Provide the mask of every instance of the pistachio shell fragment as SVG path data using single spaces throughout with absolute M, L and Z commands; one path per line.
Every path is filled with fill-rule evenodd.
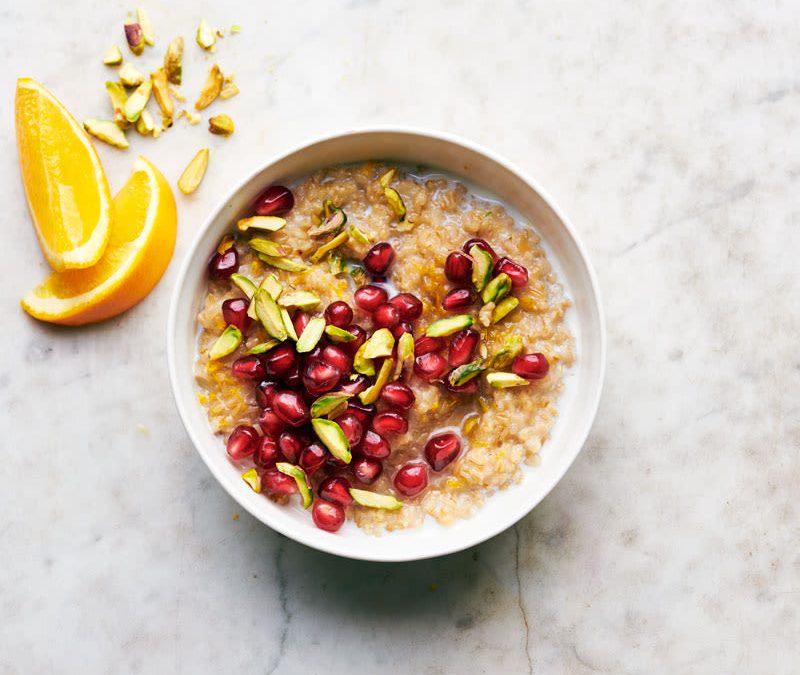
M 88 133 L 102 141 L 120 149 L 124 149 L 130 146 L 124 133 L 115 122 L 91 118 L 84 121 L 83 126 Z
M 283 294 L 278 301 L 278 305 L 289 308 L 298 308 L 304 310 L 312 310 L 320 304 L 321 299 L 313 293 L 305 291 L 294 291 L 294 292 Z
M 209 132 L 216 135 L 221 135 L 226 137 L 231 135 L 234 131 L 234 125 L 232 120 L 227 114 L 220 114 L 209 118 Z
M 406 208 L 400 194 L 394 188 L 388 187 L 384 187 L 384 193 L 385 197 L 394 211 L 398 219 L 398 222 L 403 222 L 407 214 Z
M 342 232 L 326 243 L 318 248 L 316 252 L 310 257 L 310 261 L 314 263 L 318 262 L 326 254 L 347 242 L 349 238 L 349 234 L 346 232 Z
M 280 341 L 286 340 L 288 336 L 279 307 L 275 301 L 265 289 L 259 288 L 256 292 L 254 299 L 257 317 L 269 335 Z
M 354 224 L 350 224 L 348 228 L 348 232 L 352 238 L 360 243 L 365 244 L 370 244 L 371 240 L 360 230 Z
M 254 492 L 261 493 L 262 489 L 261 478 L 259 473 L 254 467 L 244 472 L 241 476 L 243 480 L 247 483 Z
M 321 417 L 335 417 L 347 408 L 347 402 L 352 395 L 342 392 L 333 392 L 324 395 L 316 399 L 312 404 L 310 408 L 310 413 L 312 418 Z
M 391 358 L 386 358 L 383 362 L 373 385 L 368 388 L 359 394 L 359 398 L 363 404 L 368 405 L 375 402 L 378 398 L 384 386 L 390 381 L 394 366 L 394 360 Z
M 274 232 L 283 228 L 286 224 L 286 219 L 275 216 L 255 216 L 247 218 L 241 219 L 237 221 L 237 230 L 244 232 L 250 229 L 255 229 Z
M 251 355 L 263 354 L 269 351 L 280 344 L 281 344 L 278 340 L 272 339 L 265 342 L 259 343 L 250 348 L 246 352 L 246 354 Z
M 122 84 L 118 82 L 107 81 L 105 86 L 111 102 L 112 108 L 114 112 L 114 122 L 122 129 L 126 129 L 131 126 L 124 114 L 125 105 L 127 101 L 127 94 Z
M 207 168 L 209 157 L 209 150 L 204 148 L 199 151 L 191 160 L 182 174 L 178 181 L 178 188 L 186 195 L 192 194 L 200 184 L 203 178 Z
M 229 82 L 224 84 L 219 96 L 222 100 L 226 100 L 233 97 L 240 93 L 238 86 L 232 82 Z
M 224 330 L 209 351 L 209 359 L 214 360 L 222 358 L 234 352 L 242 342 L 242 332 L 235 326 L 229 324 Z
M 145 44 L 152 46 L 155 44 L 155 35 L 153 27 L 148 15 L 145 9 L 140 6 L 137 10 L 137 19 L 140 26 Z
M 169 82 L 179 86 L 182 82 L 182 59 L 184 47 L 184 41 L 183 37 L 175 37 L 169 44 L 165 53 L 163 69 Z
M 316 434 L 333 456 L 346 463 L 350 463 L 352 457 L 348 440 L 340 426 L 335 422 L 331 420 L 320 418 L 311 418 L 312 427 Z
M 222 89 L 223 83 L 223 76 L 218 65 L 214 64 L 211 68 L 204 84 L 201 90 L 200 95 L 194 106 L 196 110 L 200 110 L 204 109 L 216 99 Z
M 491 368 L 499 369 L 505 367 L 509 364 L 521 353 L 523 346 L 521 337 L 517 335 L 511 335 L 506 338 L 502 347 L 492 358 L 489 364 Z
M 469 315 L 458 315 L 456 316 L 443 318 L 432 323 L 427 329 L 425 335 L 432 337 L 442 337 L 451 335 L 463 329 L 473 325 L 473 318 Z
M 144 76 L 132 63 L 126 63 L 118 70 L 118 75 L 122 84 L 128 87 L 133 87 L 138 86 L 144 82 Z
M 196 32 L 196 43 L 202 48 L 208 50 L 212 48 L 216 42 L 216 36 L 205 18 L 202 18 Z
M 309 236 L 316 237 L 338 231 L 346 224 L 347 220 L 346 212 L 333 206 L 334 210 L 328 215 L 326 215 L 325 220 L 319 225 L 308 230 Z M 324 207 L 325 212 L 327 213 L 330 200 L 326 200 Z
M 519 299 L 513 296 L 508 296 L 498 303 L 492 312 L 491 319 L 491 323 L 497 323 L 505 317 L 519 305 Z
M 280 308 L 281 317 L 285 328 L 287 333 L 288 338 L 295 342 L 299 341 L 298 340 L 298 336 L 295 329 L 293 321 L 286 308 Z
M 324 318 L 316 317 L 311 319 L 306 326 L 297 342 L 296 349 L 297 353 L 306 353 L 311 351 L 316 347 L 324 332 L 326 323 Z
M 129 97 L 126 102 L 124 110 L 125 117 L 129 122 L 133 122 L 137 121 L 142 111 L 145 107 L 150 97 L 152 90 L 152 80 L 147 80 L 137 87 L 137 88 Z
M 127 43 L 131 51 L 136 55 L 141 55 L 143 52 L 145 44 L 142 29 L 139 23 L 131 21 L 127 21 L 124 25 L 124 31 Z
M 494 388 L 505 388 L 530 385 L 530 381 L 523 378 L 513 373 L 503 372 L 493 372 L 486 375 L 486 381 Z
M 400 378 L 405 368 L 412 368 L 414 361 L 414 340 L 411 333 L 405 332 L 400 337 L 397 342 L 397 360 L 392 379 L 396 380 Z
M 370 508 L 389 510 L 397 510 L 402 508 L 403 504 L 394 497 L 390 495 L 377 493 L 350 487 L 349 492 L 355 502 L 360 505 Z
M 170 91 L 167 82 L 167 76 L 164 70 L 160 68 L 151 74 L 151 80 L 153 84 L 153 93 L 157 103 L 163 115 L 170 123 L 174 114 L 174 105 L 170 95 Z
M 243 291 L 248 299 L 252 298 L 255 293 L 257 287 L 250 279 L 238 273 L 233 273 L 230 278 L 233 283 L 241 290 Z
M 299 467 L 286 462 L 279 462 L 274 466 L 281 472 L 295 479 L 300 494 L 302 499 L 303 508 L 309 508 L 313 502 L 313 495 L 305 472 Z
M 466 383 L 478 375 L 485 369 L 481 360 L 479 359 L 458 367 L 451 372 L 448 378 L 451 385 L 458 387 Z
M 483 303 L 487 304 L 491 302 L 497 302 L 508 294 L 512 286 L 510 277 L 504 273 L 500 273 L 489 282 L 482 291 L 481 298 Z
M 285 251 L 278 243 L 262 238 L 254 238 L 249 241 L 250 248 L 259 253 L 262 253 L 269 256 L 279 257 L 285 255 Z
M 390 356 L 394 347 L 395 339 L 391 331 L 387 328 L 381 328 L 376 331 L 373 334 L 362 346 L 364 350 L 363 354 L 365 358 L 370 359 L 381 357 Z
M 152 133 L 155 127 L 155 123 L 152 116 L 145 107 L 136 123 L 136 131 L 142 135 L 147 135 Z
M 107 50 L 103 57 L 103 62 L 105 65 L 112 66 L 121 64 L 123 60 L 123 56 L 121 50 L 115 45 Z
M 325 329 L 326 334 L 330 340 L 336 343 L 345 343 L 354 341 L 358 338 L 353 334 L 346 330 L 336 326 L 328 325 Z

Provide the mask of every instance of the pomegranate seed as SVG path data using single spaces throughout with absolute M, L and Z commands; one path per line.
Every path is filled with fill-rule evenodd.
M 512 363 L 511 369 L 514 374 L 529 380 L 540 379 L 545 377 L 549 370 L 549 362 L 543 353 L 534 353 L 517 356 Z
M 296 353 L 293 347 L 288 344 L 280 345 L 269 352 L 264 357 L 267 372 L 271 375 L 281 377 L 288 373 L 296 361 Z
M 378 432 L 371 430 L 367 430 L 364 436 L 360 452 L 366 457 L 376 460 L 385 459 L 391 454 L 391 449 L 388 443 Z
M 339 389 L 344 393 L 349 394 L 352 396 L 356 396 L 365 390 L 369 385 L 369 381 L 367 377 L 363 375 L 358 375 L 355 380 L 348 381 L 340 386 Z
M 445 345 L 443 338 L 434 337 L 423 335 L 415 341 L 414 350 L 415 356 L 421 356 L 433 352 L 440 351 Z
M 351 359 L 341 347 L 334 345 L 327 345 L 322 350 L 320 354 L 321 359 L 328 364 L 333 366 L 339 370 L 341 374 L 345 374 L 349 372 L 352 366 Z
M 335 532 L 340 529 L 345 520 L 345 513 L 343 508 L 338 504 L 322 500 L 316 500 L 312 506 L 312 519 L 315 525 L 320 529 L 330 532 Z
M 472 271 L 472 260 L 469 255 L 462 251 L 454 251 L 447 255 L 445 263 L 445 274 L 448 280 L 456 284 L 468 283 L 471 281 Z
M 386 302 L 388 298 L 387 292 L 382 288 L 372 284 L 368 284 L 357 289 L 354 294 L 354 300 L 356 305 L 363 310 L 370 313 L 374 312 L 378 307 Z
M 278 447 L 285 460 L 295 465 L 305 444 L 303 439 L 293 432 L 289 431 L 285 431 L 280 434 L 277 443 Z
M 385 302 L 376 308 L 373 315 L 373 320 L 376 327 L 381 328 L 392 328 L 398 324 L 400 320 L 399 313 L 395 306 Z
M 285 474 L 274 468 L 269 468 L 261 474 L 262 487 L 266 492 L 271 494 L 288 495 L 294 494 L 298 490 L 296 482 L 292 477 Z
M 227 440 L 227 451 L 232 460 L 240 460 L 252 455 L 256 450 L 259 440 L 259 435 L 253 426 L 241 425 L 236 427 Z
M 351 486 L 349 481 L 342 477 L 329 477 L 320 484 L 318 491 L 319 496 L 323 499 L 333 503 L 336 503 L 344 507 L 348 506 L 354 501 L 349 492 Z
M 413 335 L 414 330 L 412 324 L 404 321 L 400 321 L 392 330 L 392 333 L 397 341 L 404 333 L 409 333 Z
M 222 303 L 222 312 L 223 318 L 226 324 L 236 326 L 241 332 L 245 333 L 252 324 L 253 320 L 246 314 L 249 306 L 249 301 L 244 298 L 234 298 L 226 300 Z
M 299 389 L 302 385 L 302 375 L 299 362 L 295 362 L 286 374 L 284 374 L 282 379 L 285 385 L 290 389 Z
M 396 489 L 402 494 L 409 497 L 413 497 L 423 491 L 427 485 L 428 479 L 426 466 L 418 463 L 408 463 L 399 469 L 395 475 L 393 483 Z
M 448 379 L 445 380 L 445 388 L 454 393 L 465 394 L 473 394 L 477 392 L 478 388 L 478 378 L 473 378 L 465 383 L 457 386 L 450 383 Z
M 328 453 L 320 443 L 314 442 L 307 446 L 301 451 L 298 462 L 301 468 L 310 476 L 314 474 L 325 465 Z
M 398 311 L 400 318 L 405 321 L 411 321 L 415 320 L 421 316 L 423 308 L 422 302 L 417 297 L 410 293 L 399 293 L 389 300 L 389 304 L 393 305 Z
M 353 311 L 349 305 L 343 301 L 336 301 L 328 305 L 324 313 L 324 318 L 328 324 L 344 329 L 347 328 L 353 319 Z
M 354 460 L 350 465 L 351 470 L 355 478 L 363 484 L 369 485 L 376 481 L 382 472 L 383 468 L 382 463 L 378 460 L 367 457 L 361 457 Z
M 288 188 L 278 185 L 273 185 L 268 188 L 257 197 L 253 207 L 256 214 L 260 216 L 282 216 L 288 213 L 294 207 L 294 200 L 292 192 Z
M 297 311 L 292 318 L 293 327 L 297 335 L 300 336 L 303 332 L 305 328 L 308 324 L 310 320 L 310 315 L 303 311 Z
M 278 416 L 272 408 L 266 407 L 262 412 L 259 418 L 259 425 L 265 435 L 271 435 L 276 437 L 285 429 L 286 425 L 284 421 Z
M 263 467 L 274 465 L 280 458 L 281 454 L 278 444 L 272 436 L 266 435 L 260 438 L 260 441 L 254 457 L 254 461 L 256 465 Z
M 211 257 L 208 264 L 208 269 L 210 277 L 215 280 L 222 280 L 230 278 L 232 274 L 237 272 L 239 268 L 239 262 L 238 253 L 234 245 L 232 246 L 223 253 L 215 252 Z
M 475 303 L 477 296 L 473 290 L 468 288 L 456 288 L 447 292 L 442 301 L 442 307 L 447 311 L 458 311 L 469 307 Z
M 367 270 L 373 274 L 383 275 L 391 264 L 395 255 L 393 248 L 388 242 L 379 242 L 370 248 L 370 249 L 364 257 L 362 261 Z
M 434 471 L 440 471 L 452 462 L 460 452 L 461 446 L 460 441 L 456 435 L 452 433 L 443 433 L 431 437 L 426 444 L 424 452 L 426 459 Z
M 353 324 L 347 328 L 347 331 L 356 336 L 356 340 L 341 344 L 342 349 L 351 356 L 354 356 L 356 352 L 367 339 L 367 334 L 366 330 L 357 324 Z
M 525 267 L 506 257 L 501 257 L 496 263 L 494 267 L 494 274 L 504 273 L 508 275 L 514 288 L 520 288 L 525 286 L 528 282 L 528 271 Z
M 416 357 L 414 365 L 414 372 L 419 376 L 426 380 L 431 381 L 440 378 L 445 372 L 447 368 L 447 361 L 440 355 L 436 353 L 430 353 Z
M 415 396 L 410 387 L 402 383 L 397 382 L 393 382 L 385 385 L 381 391 L 380 398 L 383 402 L 401 409 L 406 410 L 410 409 L 413 405 L 415 401 Z
M 317 396 L 335 388 L 341 377 L 342 373 L 339 369 L 327 362 L 317 359 L 309 362 L 303 373 L 303 385 L 310 394 Z
M 469 253 L 470 248 L 475 245 L 487 252 L 491 255 L 493 263 L 497 260 L 497 256 L 495 252 L 489 244 L 484 239 L 478 238 L 471 238 L 466 242 L 462 248 L 463 252 Z
M 385 410 L 372 417 L 372 428 L 382 436 L 392 436 L 398 434 L 404 434 L 408 429 L 408 423 L 402 415 L 394 410 Z
M 351 412 L 347 412 L 336 417 L 335 421 L 341 428 L 347 439 L 351 449 L 355 448 L 361 443 L 363 435 L 363 425 L 357 416 Z
M 272 380 L 262 380 L 256 387 L 256 398 L 259 404 L 262 408 L 271 406 L 273 395 L 277 392 L 279 387 L 278 383 Z
M 232 365 L 232 373 L 236 378 L 244 380 L 259 380 L 264 378 L 268 374 L 260 357 L 256 355 L 239 357 Z
M 374 405 L 366 405 L 353 401 L 349 401 L 346 412 L 355 415 L 364 428 L 366 427 L 374 414 L 376 409 Z
M 451 341 L 448 352 L 448 362 L 451 367 L 463 365 L 471 361 L 471 360 L 479 341 L 480 335 L 474 328 L 466 328 L 455 334 Z
M 308 406 L 301 396 L 297 392 L 284 390 L 279 392 L 275 395 L 273 400 L 274 410 L 278 417 L 290 426 L 297 427 L 301 426 L 309 421 L 310 417 Z
M 372 282 L 375 284 L 385 284 L 389 281 L 388 280 L 387 276 L 383 275 L 375 275 L 373 274 L 371 278 L 372 278 Z

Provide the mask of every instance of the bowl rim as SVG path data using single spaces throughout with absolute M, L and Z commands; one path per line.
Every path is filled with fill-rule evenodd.
M 310 548 L 351 559 L 376 562 L 402 562 L 428 559 L 459 552 L 488 540 L 513 526 L 532 511 L 558 484 L 581 452 L 596 419 L 605 380 L 607 352 L 606 321 L 596 273 L 585 248 L 572 223 L 549 193 L 534 179 L 516 165 L 490 149 L 454 133 L 410 125 L 378 124 L 352 127 L 315 136 L 272 156 L 236 182 L 217 204 L 194 234 L 181 263 L 171 296 L 167 318 L 166 345 L 170 387 L 181 422 L 194 448 L 216 480 L 236 502 L 252 516 L 275 531 Z M 190 425 L 186 402 L 181 395 L 177 372 L 176 327 L 181 296 L 188 281 L 189 270 L 205 234 L 235 195 L 269 167 L 313 146 L 338 139 L 372 133 L 391 133 L 420 136 L 455 145 L 484 156 L 513 174 L 539 195 L 556 216 L 574 245 L 589 280 L 596 312 L 599 337 L 599 359 L 596 392 L 585 412 L 583 432 L 572 456 L 550 480 L 538 496 L 525 503 L 509 517 L 499 518 L 491 527 L 467 529 L 465 536 L 448 546 L 442 546 L 420 553 L 412 546 L 404 554 L 368 553 L 347 550 L 331 536 L 315 538 L 267 520 L 229 487 L 215 466 L 209 463 L 201 450 L 202 443 L 198 433 Z

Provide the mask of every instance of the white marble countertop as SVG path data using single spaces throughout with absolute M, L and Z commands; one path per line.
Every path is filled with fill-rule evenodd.
M 114 190 L 121 185 L 137 152 L 152 158 L 172 182 L 202 143 L 213 149 L 206 181 L 192 198 L 179 197 L 180 230 L 176 257 L 156 291 L 134 310 L 103 325 L 77 330 L 56 329 L 28 319 L 16 302 L 47 270 L 33 235 L 18 175 L 11 104 L 15 77 L 30 74 L 50 88 L 80 119 L 105 112 L 103 50 L 120 39 L 129 4 L 114 0 L 73 3 L 30 0 L 0 10 L 2 113 L 0 132 L 4 320 L 0 373 L 4 461 L 0 465 L 0 673 L 529 673 L 796 673 L 800 630 L 800 433 L 799 278 L 800 235 L 797 55 L 800 11 L 795 3 L 710 2 L 614 3 L 594 10 L 580 2 L 292 2 L 272 3 L 148 2 L 159 43 L 139 63 L 154 66 L 170 36 L 187 36 L 187 92 L 196 92 L 211 60 L 235 74 L 243 94 L 217 107 L 233 116 L 238 130 L 228 141 L 181 122 L 156 142 L 133 136 L 130 152 L 100 148 Z M 178 263 L 208 209 L 258 162 L 313 135 L 358 124 L 395 122 L 454 131 L 496 149 L 542 181 L 571 216 L 595 260 L 610 328 L 608 378 L 598 419 L 584 452 L 558 487 L 520 525 L 473 550 L 424 563 L 384 565 L 340 560 L 285 540 L 243 513 L 214 480 L 188 442 L 171 401 L 164 358 L 164 321 Z M 223 40 L 214 58 L 203 58 L 191 37 L 202 15 L 216 25 L 242 24 L 242 34 Z

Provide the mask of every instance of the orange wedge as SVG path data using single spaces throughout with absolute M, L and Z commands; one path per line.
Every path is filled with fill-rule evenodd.
M 153 288 L 166 270 L 174 249 L 177 227 L 177 214 L 173 194 L 164 176 L 145 158 L 139 156 L 134 165 L 133 173 L 113 201 L 114 220 L 111 226 L 110 238 L 104 254 L 95 266 L 85 269 L 56 272 L 27 294 L 21 302 L 23 309 L 37 319 L 58 324 L 77 325 L 100 321 L 120 314 L 142 300 Z
M 111 217 L 111 199 L 108 184 L 98 156 L 86 133 L 57 99 L 40 84 L 29 78 L 20 78 L 17 83 L 15 109 L 17 142 L 22 179 L 37 235 L 43 252 L 51 266 L 57 271 L 90 267 L 100 259 L 108 242 Z

